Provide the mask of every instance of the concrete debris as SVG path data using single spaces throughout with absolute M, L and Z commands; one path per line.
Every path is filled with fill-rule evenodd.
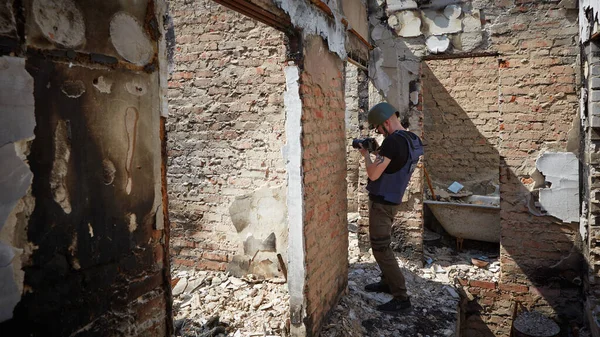
M 175 270 L 171 273 L 175 279 L 179 279 L 173 289 L 175 325 L 177 336 L 288 336 L 289 330 L 287 319 L 289 315 L 289 297 L 285 281 L 281 279 L 263 281 L 250 274 L 240 278 L 235 277 L 226 272 L 183 270 Z
M 455 285 L 458 278 L 498 282 L 500 272 L 498 254 L 476 250 L 467 250 L 460 252 L 445 246 L 429 244 L 424 247 L 424 256 L 427 263 L 423 268 L 398 257 L 398 262 L 403 270 L 413 306 L 412 310 L 401 315 L 387 315 L 376 310 L 375 306 L 392 298 L 390 294 L 366 293 L 363 288 L 366 284 L 378 281 L 380 273 L 374 259 L 370 253 L 363 253 L 359 250 L 357 233 L 349 232 L 349 273 L 348 290 L 323 326 L 321 337 L 345 336 L 457 336 L 460 294 Z M 172 274 L 174 278 L 173 288 L 176 336 L 289 336 L 289 296 L 284 279 L 262 280 L 251 274 L 237 278 L 225 272 L 185 270 L 174 270 Z M 486 267 L 480 268 L 470 264 L 473 257 L 488 262 Z M 351 219 L 356 220 L 356 215 L 350 214 Z
M 424 256 L 427 261 L 428 257 L 433 262 L 428 264 L 424 267 L 424 277 L 438 280 L 443 279 L 449 279 L 451 283 L 458 278 L 462 279 L 488 281 L 491 282 L 498 282 L 500 275 L 500 264 L 498 260 L 498 253 L 491 254 L 477 250 L 467 250 L 458 252 L 452 248 L 446 247 L 426 246 L 424 250 Z M 481 263 L 474 264 L 473 260 L 485 261 L 486 263 Z M 440 270 L 444 274 L 435 273 Z

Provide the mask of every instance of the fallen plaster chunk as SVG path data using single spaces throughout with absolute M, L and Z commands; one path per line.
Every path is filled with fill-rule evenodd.
M 14 144 L 11 143 L 0 147 L 0 171 L 0 196 L 0 230 L 3 227 L 8 217 L 18 202 L 26 193 L 32 181 L 33 175 L 27 165 L 20 159 L 15 151 Z
M 404 37 L 416 37 L 421 35 L 421 19 L 418 12 L 412 11 L 405 11 L 395 14 L 398 22 L 398 26 L 395 29 L 398 35 Z
M 388 14 L 391 13 L 398 11 L 409 9 L 418 9 L 418 5 L 416 1 L 412 0 L 387 0 L 387 4 L 386 11 Z
M 462 29 L 462 25 L 461 20 L 456 18 L 450 19 L 443 14 L 437 11 L 430 10 L 426 10 L 421 12 L 422 13 L 423 29 L 423 33 L 426 35 L 440 35 L 460 32 Z
M 33 79 L 29 73 L 25 70 L 25 59 L 5 56 L 0 58 L 0 113 L 2 116 L 2 123 L 0 123 L 0 146 L 12 142 L 33 137 L 35 124 L 33 88 Z
M 545 177 L 546 182 L 551 183 L 551 188 L 540 188 L 540 193 L 539 202 L 541 206 L 548 214 L 558 218 L 566 222 L 579 222 L 579 204 L 578 200 L 579 190 L 579 163 L 577 158 L 573 153 L 567 152 L 556 153 L 546 152 L 539 157 L 536 163 L 536 167 Z
M 428 50 L 432 53 L 440 53 L 445 52 L 448 48 L 450 44 L 450 40 L 445 36 L 438 36 L 432 35 L 434 36 L 430 36 L 426 41 L 426 43 Z

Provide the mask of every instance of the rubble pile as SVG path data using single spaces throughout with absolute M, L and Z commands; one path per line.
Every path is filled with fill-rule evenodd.
M 498 255 L 478 250 L 467 250 L 458 252 L 449 247 L 425 246 L 424 251 L 425 262 L 426 266 L 423 268 L 424 278 L 437 280 L 446 283 L 452 282 L 457 278 L 495 282 L 499 281 L 500 273 L 500 263 L 498 259 Z
M 325 337 L 350 336 L 458 336 L 459 295 L 446 271 L 432 273 L 432 267 L 421 268 L 399 259 L 407 285 L 413 308 L 400 314 L 390 314 L 382 313 L 376 310 L 376 305 L 386 302 L 391 299 L 391 295 L 378 293 L 369 293 L 364 291 L 365 285 L 379 280 L 379 270 L 373 257 L 369 254 L 361 254 L 358 247 L 358 240 L 355 233 L 350 233 L 349 259 L 350 265 L 348 291 L 333 312 L 325 324 L 321 335 Z
M 173 289 L 175 325 L 176 336 L 188 337 L 205 336 L 232 336 L 236 337 L 263 336 L 287 336 L 289 329 L 287 325 L 287 318 L 289 314 L 289 299 L 285 279 L 260 280 L 250 275 L 243 278 L 234 277 L 225 272 L 207 271 L 181 270 L 173 272 Z
M 322 337 L 349 336 L 458 336 L 459 294 L 454 285 L 457 278 L 497 281 L 499 277 L 499 263 L 496 255 L 480 250 L 467 250 L 459 252 L 446 246 L 426 245 L 424 249 L 424 267 L 397 258 L 403 271 L 413 308 L 401 314 L 385 314 L 376 310 L 376 306 L 391 299 L 391 295 L 378 293 L 368 293 L 363 290 L 365 285 L 379 280 L 379 270 L 372 255 L 359 250 L 355 222 L 357 217 L 351 217 L 349 236 L 349 274 L 348 289 L 323 326 Z M 289 335 L 289 297 L 285 279 L 260 280 L 251 274 L 239 279 L 225 272 L 185 270 L 173 270 L 173 290 L 176 336 L 221 336 L 248 337 L 259 336 L 282 337 Z

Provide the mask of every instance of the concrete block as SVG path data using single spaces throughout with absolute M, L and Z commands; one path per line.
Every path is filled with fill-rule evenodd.
M 436 36 L 434 35 L 429 37 L 426 41 L 426 43 L 427 47 L 430 52 L 435 54 L 437 53 L 441 53 L 445 52 L 448 48 L 450 44 L 450 41 L 447 36 Z
M 398 24 L 395 29 L 398 35 L 404 37 L 415 37 L 421 35 L 421 19 L 417 11 L 403 11 L 392 16 L 397 19 Z
M 589 121 L 589 127 L 596 128 L 600 128 L 600 116 L 596 115 L 590 115 L 588 119 Z
M 388 14 L 393 12 L 405 10 L 410 9 L 417 9 L 418 5 L 416 1 L 414 0 L 387 0 L 387 4 L 386 11 Z
M 589 95 L 589 100 L 593 102 L 600 102 L 600 90 L 590 90 Z
M 590 88 L 593 89 L 600 89 L 600 77 L 592 77 L 590 80 Z
M 439 35 L 451 33 L 456 33 L 462 31 L 462 24 L 460 19 L 456 18 L 450 19 L 445 16 L 442 12 L 431 10 L 426 10 L 421 12 L 421 17 L 423 24 L 422 32 L 426 35 Z

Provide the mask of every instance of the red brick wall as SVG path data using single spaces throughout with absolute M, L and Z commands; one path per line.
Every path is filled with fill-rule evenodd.
M 424 129 L 426 147 L 425 164 L 432 181 L 443 186 L 448 186 L 454 181 L 458 181 L 472 191 L 472 187 L 479 182 L 492 182 L 497 185 L 499 181 L 499 154 L 495 147 L 498 142 L 498 60 L 494 57 L 469 58 L 425 61 L 422 65 L 422 73 L 425 116 Z
M 556 4 L 529 2 L 519 6 L 507 5 L 513 9 L 500 20 L 505 26 L 492 30 L 492 43 L 500 53 L 499 71 L 500 81 L 500 140 L 497 147 L 501 157 L 500 181 L 501 185 L 501 282 L 519 284 L 530 288 L 530 292 L 522 295 L 528 303 L 540 297 L 534 304 L 557 318 L 561 324 L 568 324 L 570 319 L 581 319 L 581 304 L 576 294 L 581 290 L 576 276 L 581 275 L 580 255 L 577 248 L 578 224 L 565 224 L 555 218 L 534 216 L 529 211 L 526 200 L 533 198 L 535 163 L 541 151 L 569 151 L 567 144 L 573 121 L 577 117 L 578 99 L 575 68 L 578 56 L 577 37 L 577 11 L 558 8 Z M 531 286 L 545 290 L 540 292 L 531 292 Z M 508 34 L 504 29 L 509 26 Z
M 275 186 L 285 184 L 285 164 L 280 150 L 285 143 L 283 97 L 285 79 L 281 65 L 285 54 L 283 34 L 267 26 L 209 0 L 193 1 L 176 0 L 169 3 L 175 27 L 176 45 L 174 60 L 174 70 L 169 81 L 168 164 L 169 209 L 172 226 L 171 256 L 175 265 L 194 266 L 203 269 L 225 269 L 229 260 L 239 251 L 242 244 L 229 216 L 229 207 L 236 196 L 250 193 L 264 185 Z
M 335 54 L 329 52 L 320 37 L 312 36 L 305 40 L 304 59 L 305 67 L 300 79 L 300 94 L 302 102 L 302 139 L 303 155 L 305 227 L 306 267 L 306 306 L 309 334 L 316 334 L 320 327 L 322 319 L 337 302 L 338 297 L 346 287 L 348 274 L 348 250 L 346 184 L 346 164 L 344 82 L 344 64 Z

